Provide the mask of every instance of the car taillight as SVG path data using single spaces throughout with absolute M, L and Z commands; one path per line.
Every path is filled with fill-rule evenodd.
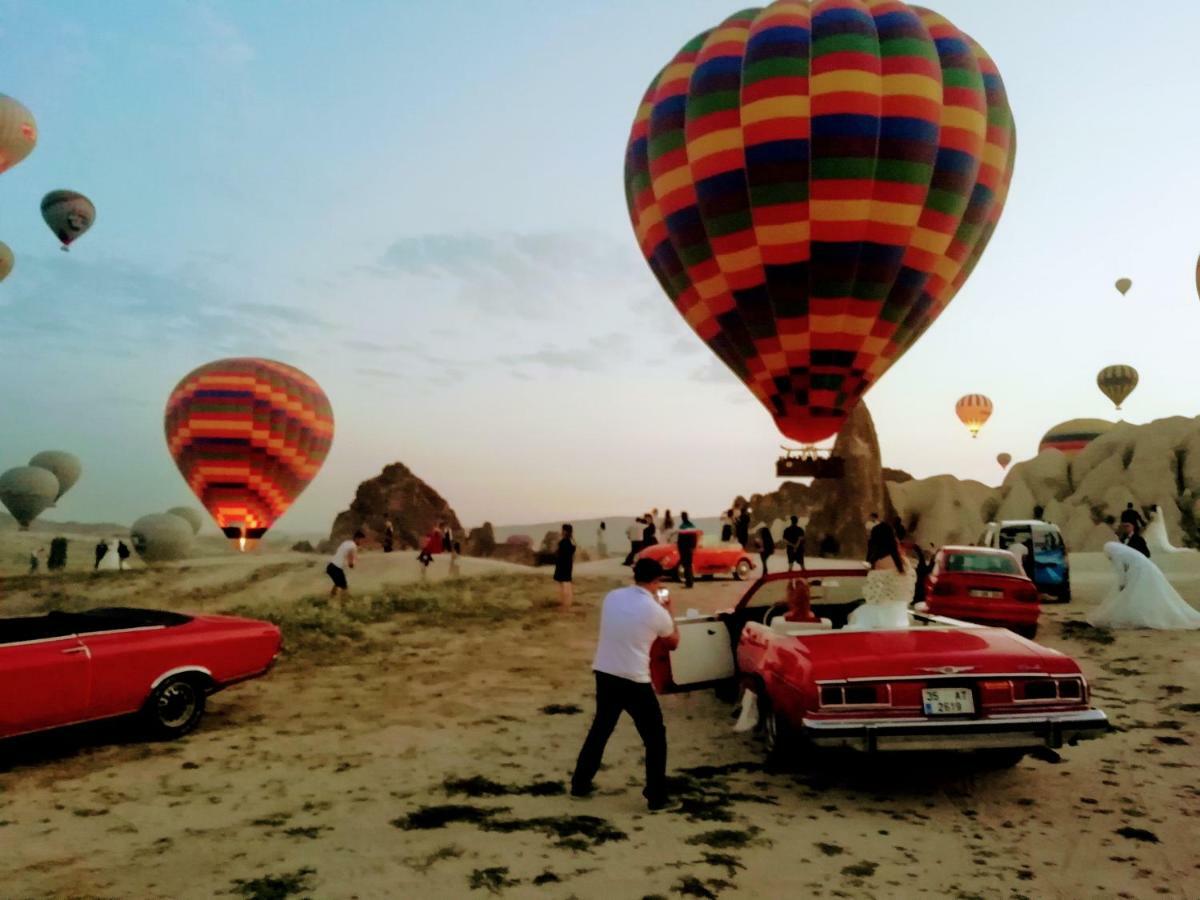
M 955 587 L 950 581 L 938 581 L 933 587 L 932 594 L 936 596 L 952 596 L 955 592 Z
M 1085 691 L 1082 679 L 1078 678 L 1062 678 L 1056 680 L 1058 688 L 1059 697 L 1064 700 L 1083 701 L 1085 696 Z
M 1039 594 L 1035 586 L 1029 585 L 1022 585 L 1016 589 L 1015 594 L 1016 599 L 1021 602 L 1036 603 L 1039 601 Z
M 847 685 L 843 686 L 823 686 L 820 690 L 820 702 L 822 707 L 872 706 L 889 704 L 888 693 L 886 686 L 867 685 Z
M 1015 699 L 1022 702 L 1035 702 L 1054 703 L 1058 702 L 1079 703 L 1086 701 L 1086 685 L 1080 676 L 1069 676 L 1032 679 L 1020 683 L 1017 688 Z

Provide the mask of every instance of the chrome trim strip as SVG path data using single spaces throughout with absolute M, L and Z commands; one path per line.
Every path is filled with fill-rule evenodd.
M 829 722 L 802 718 L 802 727 L 820 734 L 822 732 L 879 730 L 885 732 L 894 728 L 942 729 L 952 733 L 958 728 L 989 728 L 995 726 L 1027 727 L 1031 725 L 1079 725 L 1101 727 L 1108 724 L 1107 715 L 1100 709 L 1090 709 L 1076 712 L 1012 714 L 994 717 L 959 719 L 948 717 L 936 719 L 881 719 L 847 720 Z
M 155 690 L 159 685 L 163 681 L 171 676 L 188 672 L 197 672 L 205 675 L 214 681 L 211 670 L 205 667 L 197 665 L 187 665 L 174 668 L 160 675 L 150 686 L 151 691 Z
M 169 626 L 161 625 L 151 625 L 89 632 L 68 634 L 17 642 L 0 642 L 0 650 L 11 647 L 27 646 L 37 644 L 70 639 L 74 638 L 79 640 L 94 636 L 154 630 L 162 630 Z
M 18 642 L 0 643 L 0 650 L 12 647 L 30 646 L 30 645 L 75 639 L 79 637 L 73 633 L 70 634 Z
M 858 683 L 865 682 L 927 681 L 951 679 L 952 680 L 986 680 L 1012 678 L 1079 678 L 1079 675 L 1066 675 L 1042 672 L 1004 673 L 995 673 L 984 672 L 977 673 L 950 675 L 892 676 L 885 675 L 860 677 L 845 679 L 818 680 L 814 683 L 819 686 Z

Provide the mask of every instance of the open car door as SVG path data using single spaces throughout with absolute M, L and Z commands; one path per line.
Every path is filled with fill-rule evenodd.
M 674 651 L 668 650 L 661 639 L 655 641 L 651 649 L 651 677 L 654 688 L 659 694 L 684 692 L 712 686 L 735 677 L 736 670 L 730 634 L 725 622 L 715 614 L 675 618 L 681 638 L 678 646 Z

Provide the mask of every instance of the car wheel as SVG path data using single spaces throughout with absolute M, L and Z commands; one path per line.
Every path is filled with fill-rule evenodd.
M 772 771 L 783 771 L 794 765 L 794 740 L 790 725 L 785 718 L 776 711 L 764 691 L 760 691 L 759 698 L 760 715 L 763 727 L 764 745 L 767 768 Z
M 151 733 L 158 738 L 171 739 L 183 736 L 195 728 L 204 713 L 206 702 L 206 692 L 199 678 L 194 675 L 175 675 L 162 681 L 151 695 L 145 709 L 145 719 Z
M 745 579 L 751 570 L 752 564 L 747 559 L 742 559 L 737 564 L 732 574 L 734 579 L 739 581 Z

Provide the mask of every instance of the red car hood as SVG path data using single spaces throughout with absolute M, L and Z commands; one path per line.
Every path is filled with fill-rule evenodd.
M 923 676 L 960 673 L 968 677 L 987 674 L 1072 673 L 1079 670 L 1070 659 L 1055 651 L 1030 642 L 1004 629 L 987 628 L 919 627 L 901 630 L 844 631 L 797 637 L 800 651 L 811 660 L 815 680 L 828 680 Z

